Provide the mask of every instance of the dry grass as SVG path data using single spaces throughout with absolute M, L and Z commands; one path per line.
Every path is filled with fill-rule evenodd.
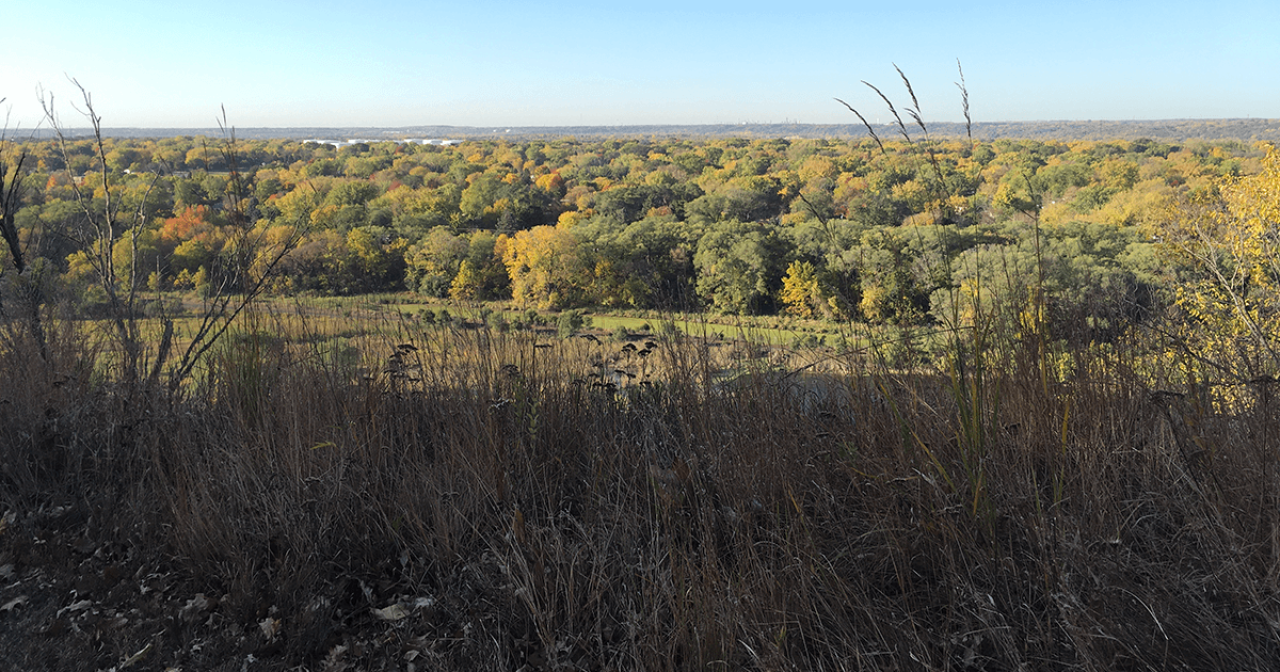
M 1280 665 L 1275 438 L 1280 426 L 1269 387 L 1229 414 L 1153 386 L 1122 353 L 1072 352 L 1071 377 L 1044 379 L 1038 354 L 1014 347 L 988 354 L 981 397 L 959 392 L 945 373 L 902 372 L 847 358 L 839 394 L 796 393 L 795 378 L 764 372 L 717 384 L 735 349 L 688 337 L 655 342 L 643 358 L 619 344 L 408 324 L 396 338 L 346 339 L 363 357 L 334 356 L 334 334 L 304 323 L 283 327 L 264 318 L 221 347 L 195 385 L 179 396 L 117 385 L 92 374 L 95 353 L 70 335 L 56 341 L 57 365 L 45 370 L 13 342 L 0 355 L 0 493 L 18 528 L 38 525 L 34 512 L 59 504 L 77 512 L 85 535 L 154 558 L 219 603 L 206 625 L 241 637 L 226 652 L 254 652 L 271 669 L 336 669 L 412 663 L 419 669 L 1169 670 L 1274 669 Z M 148 660 L 157 667 L 195 664 L 181 641 L 163 640 Z M 12 529 L 0 536 L 0 564 L 23 561 L 22 537 Z

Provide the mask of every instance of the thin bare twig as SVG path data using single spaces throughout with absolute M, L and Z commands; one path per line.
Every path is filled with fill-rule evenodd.
M 116 230 L 120 227 L 118 204 L 113 193 L 101 123 L 102 117 L 96 113 L 90 92 L 75 78 L 68 78 L 80 93 L 83 109 L 72 103 L 72 108 L 90 121 L 99 184 L 103 192 L 101 213 L 94 205 L 92 192 L 86 195 L 84 187 L 70 172 L 71 161 L 66 135 L 56 113 L 53 95 L 45 96 L 42 91 L 40 98 L 46 119 L 54 131 L 72 189 L 89 230 L 73 241 L 84 251 L 105 294 L 111 313 L 110 319 L 124 353 L 124 372 L 126 381 L 136 382 L 143 348 L 136 306 L 138 283 L 137 255 L 139 236 L 145 220 L 146 195 L 126 230 L 130 233 L 132 267 L 123 298 L 119 285 L 121 281 L 114 261 L 114 245 L 125 232 Z M 155 183 L 154 178 L 146 193 L 150 192 Z
M 235 230 L 234 255 L 229 260 L 229 272 L 223 272 L 216 288 L 206 301 L 204 312 L 187 347 L 169 374 L 169 387 L 174 390 L 189 376 L 198 363 L 221 338 L 244 310 L 261 295 L 285 258 L 298 246 L 306 232 L 306 227 L 299 227 L 276 249 L 270 251 L 256 276 L 252 269 L 255 259 L 269 248 L 267 232 L 255 229 L 252 215 L 245 210 L 243 177 L 238 168 L 239 157 L 234 127 L 227 123 L 226 109 L 222 107 L 218 123 L 224 137 L 220 150 L 230 173 L 228 216 Z

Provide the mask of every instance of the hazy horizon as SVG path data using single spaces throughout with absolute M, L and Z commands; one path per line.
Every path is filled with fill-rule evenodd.
M 714 123 L 693 123 L 577 124 L 435 124 L 430 123 L 389 125 L 345 125 L 323 124 L 283 126 L 248 126 L 236 124 L 234 120 L 229 120 L 231 129 L 266 129 L 297 130 L 320 129 L 353 130 L 363 129 L 384 131 L 396 129 L 431 128 L 455 128 L 473 130 L 491 129 L 488 132 L 501 132 L 508 129 L 551 128 L 679 127 L 769 126 L 864 127 L 854 117 L 852 122 L 811 123 L 799 121 Z M 1059 123 L 1080 124 L 1093 123 L 1116 124 L 1140 124 L 1147 123 L 1267 121 L 1280 119 L 1280 117 L 1243 117 L 1199 117 L 1132 119 L 1092 119 L 994 120 L 974 121 L 973 126 L 986 125 L 1048 124 Z M 119 126 L 103 125 L 103 130 L 220 130 L 215 122 L 204 126 Z M 896 129 L 896 122 L 881 119 L 877 122 L 873 121 L 872 126 L 878 130 L 882 128 Z M 964 121 L 932 121 L 925 119 L 925 125 L 963 125 Z M 64 130 L 79 131 L 91 131 L 91 126 L 64 124 Z M 913 121 L 904 115 L 903 120 L 910 131 L 918 128 Z
M 404 126 L 537 127 L 757 124 L 857 124 L 857 119 L 833 98 L 847 100 L 873 123 L 890 121 L 889 109 L 862 80 L 880 87 L 907 121 L 911 99 L 893 64 L 909 76 L 926 122 L 963 122 L 957 59 L 962 62 L 974 121 L 999 122 L 1245 119 L 1280 117 L 1280 53 L 1273 36 L 1280 31 L 1280 4 L 1255 0 L 1227 0 L 1217 3 L 1085 0 L 1068 9 L 1000 1 L 964 6 L 928 0 L 905 8 L 881 2 L 699 2 L 659 0 L 642 7 L 567 2 L 552 6 L 500 1 L 461 3 L 387 1 L 369 3 L 358 10 L 332 1 L 257 3 L 233 0 L 213 8 L 146 0 L 113 5 L 57 0 L 11 7 L 0 85 L 10 128 L 36 128 L 43 123 L 38 93 L 52 94 L 63 126 L 85 127 L 73 77 L 90 92 L 104 126 L 112 128 L 213 128 L 224 107 L 230 124 L 240 128 L 384 128 Z
M 729 138 L 854 140 L 868 137 L 867 129 L 860 124 L 807 125 L 779 124 L 576 126 L 409 126 L 387 127 L 234 127 L 236 137 L 246 140 L 316 140 L 344 145 L 354 142 L 453 141 L 505 139 L 518 142 L 570 138 L 585 142 L 626 138 L 678 138 L 707 140 Z M 1079 141 L 1156 140 L 1174 142 L 1201 141 L 1260 141 L 1280 144 L 1280 119 L 1215 119 L 1207 120 L 1105 120 L 1025 122 L 976 122 L 970 126 L 954 122 L 928 123 L 930 136 L 936 139 L 969 137 L 986 142 L 1007 139 L 1042 141 Z M 104 128 L 104 137 L 131 139 L 225 135 L 222 128 Z M 881 124 L 876 134 L 888 141 L 900 139 L 900 128 Z M 8 135 L 39 139 L 53 136 L 49 128 Z M 63 129 L 70 138 L 87 137 L 93 132 L 89 128 Z M 917 140 L 921 134 L 915 126 L 905 129 Z

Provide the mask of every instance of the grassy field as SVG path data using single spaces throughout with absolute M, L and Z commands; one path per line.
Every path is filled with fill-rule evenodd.
M 589 329 L 612 332 L 622 327 L 634 332 L 655 331 L 664 322 L 672 323 L 685 333 L 713 336 L 719 334 L 726 338 L 741 338 L 745 336 L 758 343 L 774 345 L 788 345 L 796 339 L 812 335 L 833 339 L 848 330 L 827 322 L 773 316 L 759 317 L 719 316 L 702 313 L 685 314 L 654 311 L 616 311 L 582 310 L 583 315 L 590 318 Z M 480 314 L 485 311 L 496 313 L 510 322 L 525 319 L 530 311 L 515 308 L 508 302 L 494 302 L 486 304 L 460 304 L 452 301 L 430 300 L 412 293 L 378 294 L 361 297 L 338 297 L 307 299 L 307 303 L 343 310 L 387 311 L 412 316 L 426 310 L 445 310 L 464 319 L 483 321 Z M 553 324 L 563 311 L 534 311 L 544 320 Z
M 462 330 L 488 328 L 502 333 L 522 331 L 535 338 L 549 339 L 587 336 L 617 343 L 683 335 L 707 341 L 714 347 L 759 348 L 785 358 L 805 351 L 815 356 L 867 350 L 891 337 L 883 330 L 777 317 L 749 318 L 639 311 L 616 313 L 584 311 L 522 311 L 502 302 L 462 305 L 453 302 L 425 301 L 417 294 L 402 293 L 347 297 L 278 297 L 261 300 L 249 308 L 245 320 L 234 331 L 269 331 L 297 341 L 315 342 L 326 340 L 359 350 L 362 356 L 381 357 L 388 343 L 414 342 L 443 326 Z M 175 349 L 186 348 L 200 322 L 202 301 L 192 292 L 165 294 L 163 300 L 174 323 Z M 162 329 L 158 317 L 143 321 L 144 333 L 155 340 Z M 99 324 L 95 327 L 106 333 L 108 324 Z
M 953 353 L 905 351 L 906 367 L 855 349 L 760 347 L 698 320 L 665 331 L 644 316 L 600 317 L 562 338 L 555 316 L 519 329 L 517 311 L 421 305 L 397 296 L 265 302 L 219 342 L 189 385 L 176 391 L 115 377 L 87 322 L 51 322 L 47 362 L 13 331 L 0 350 L 0 503 L 0 646 L 18 668 L 212 669 L 703 670 L 741 669 L 1108 670 L 1275 669 L 1280 663 L 1280 521 L 1277 517 L 1277 407 L 1265 380 L 1229 390 L 1198 388 L 1136 339 L 1050 352 L 1028 337 L 961 340 Z

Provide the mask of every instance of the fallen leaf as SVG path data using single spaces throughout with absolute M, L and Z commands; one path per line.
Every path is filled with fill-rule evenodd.
M 382 609 L 372 609 L 373 614 L 381 620 L 392 621 L 403 619 L 409 615 L 408 610 L 398 603 L 396 603 Z
M 27 595 L 22 595 L 6 603 L 2 606 L 0 606 L 0 612 L 6 612 L 11 611 L 27 603 L 29 599 Z
M 59 615 L 68 611 L 75 612 L 87 610 L 93 606 L 93 602 L 86 599 L 74 603 L 58 611 Z
M 148 643 L 145 647 L 121 663 L 118 669 L 122 670 L 132 666 L 141 660 L 150 652 L 153 647 L 153 643 Z
M 335 645 L 329 652 L 323 663 L 323 672 L 342 672 L 348 668 L 347 663 L 342 660 L 344 654 L 348 651 L 348 647 L 344 645 Z
M 118 614 L 99 623 L 97 627 L 99 631 L 106 631 L 118 629 L 128 624 L 129 620 L 127 616 Z
M 259 623 L 259 626 L 265 637 L 270 640 L 275 638 L 281 628 L 281 620 L 277 618 L 268 617 Z
M 185 621 L 190 622 L 200 618 L 202 613 L 211 609 L 217 604 L 217 600 L 208 598 L 203 593 L 199 593 L 181 608 L 179 616 Z

